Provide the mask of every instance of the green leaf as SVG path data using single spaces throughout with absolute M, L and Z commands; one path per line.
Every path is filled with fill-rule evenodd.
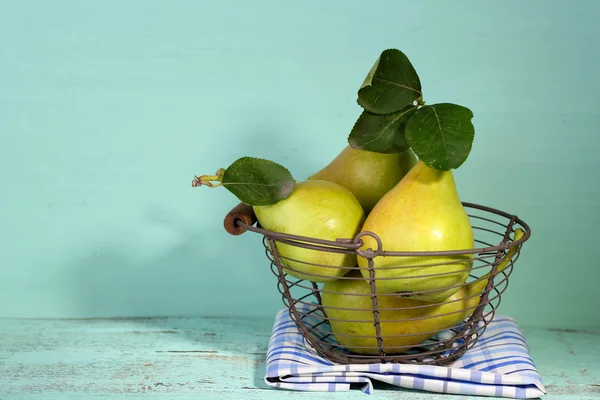
M 292 192 L 295 185 L 295 181 L 289 171 L 281 165 L 269 160 L 251 157 L 242 157 L 234 162 L 225 170 L 221 181 L 223 186 L 237 197 L 241 201 L 252 206 L 271 205 L 287 198 Z
M 474 136 L 474 127 L 472 123 L 473 114 L 471 110 L 459 105 L 448 103 L 427 105 L 413 112 L 406 125 L 404 135 L 407 142 L 419 158 L 430 167 L 440 170 L 446 170 L 455 169 L 462 165 L 470 153 Z
M 421 86 L 420 80 L 414 68 L 406 55 L 398 49 L 386 49 L 381 54 L 369 72 L 358 92 L 358 102 L 366 111 L 377 114 L 386 114 L 398 111 L 422 97 Z
M 404 131 L 406 123 L 410 115 L 417 107 L 410 104 L 402 110 L 394 113 L 382 115 L 370 113 L 364 110 L 357 120 L 348 138 L 349 145 L 356 149 L 371 151 L 381 153 L 398 153 L 407 150 L 409 146 L 404 139 Z

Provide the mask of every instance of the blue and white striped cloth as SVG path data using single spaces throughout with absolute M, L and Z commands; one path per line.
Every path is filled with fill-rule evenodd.
M 283 309 L 277 314 L 268 347 L 265 381 L 269 386 L 285 389 L 308 391 L 347 391 L 357 384 L 365 394 L 373 394 L 373 379 L 404 388 L 451 394 L 516 398 L 539 398 L 547 393 L 534 363 L 530 356 L 525 338 L 514 320 L 506 316 L 496 315 L 474 347 L 470 349 L 459 359 L 447 367 L 383 363 L 379 364 L 345 365 L 336 364 L 319 356 L 302 336 L 291 318 L 287 309 Z

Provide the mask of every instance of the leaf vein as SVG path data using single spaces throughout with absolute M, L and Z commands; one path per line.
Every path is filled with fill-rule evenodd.
M 366 145 L 370 144 L 378 140 L 387 130 L 391 126 L 395 123 L 410 111 L 414 109 L 415 108 L 412 108 L 400 114 L 396 118 L 392 119 L 390 123 L 388 124 L 382 129 L 380 134 L 370 141 L 363 143 L 363 146 Z
M 431 108 L 435 116 L 439 130 L 442 143 L 445 152 L 445 156 L 447 160 L 448 158 L 448 149 L 444 136 L 444 132 L 441 126 L 440 119 L 440 118 L 437 111 L 436 112 L 435 106 Z
M 406 85 L 403 85 L 399 83 L 387 80 L 388 79 L 379 78 L 375 78 L 378 80 L 385 83 L 403 88 L 409 90 L 413 91 L 419 94 L 420 95 L 423 93 L 417 89 L 411 87 Z

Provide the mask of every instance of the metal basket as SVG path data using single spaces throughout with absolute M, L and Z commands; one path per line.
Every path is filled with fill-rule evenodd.
M 269 231 L 260 227 L 250 207 L 241 203 L 227 214 L 223 225 L 230 234 L 237 235 L 250 231 L 262 235 L 266 254 L 271 263 L 271 269 L 278 279 L 277 287 L 292 318 L 305 340 L 320 356 L 339 364 L 384 362 L 414 364 L 448 365 L 460 357 L 477 342 L 496 312 L 523 244 L 532 235 L 529 226 L 516 216 L 489 207 L 463 202 L 472 224 L 476 248 L 468 250 L 435 252 L 394 252 L 385 250 L 375 232 L 364 232 L 354 238 L 341 238 L 335 241 L 330 241 Z M 472 268 L 463 270 L 468 276 L 467 281 L 445 287 L 463 290 L 461 296 L 437 302 L 406 300 L 406 293 L 380 294 L 377 289 L 378 277 L 373 262 L 377 257 L 406 257 L 455 256 L 472 256 Z M 354 271 L 338 278 L 338 282 L 364 280 L 369 289 L 352 295 L 364 303 L 364 308 L 359 309 L 348 304 L 337 305 L 325 304 L 323 300 L 334 293 L 324 290 L 325 283 L 318 282 L 318 275 L 311 279 L 299 279 L 289 274 L 294 271 L 288 260 L 278 254 L 278 243 L 333 254 L 348 254 L 366 258 L 369 262 L 364 275 L 358 273 L 358 266 L 350 267 Z M 466 296 L 468 284 L 489 273 L 488 279 L 483 290 L 471 296 Z M 372 236 L 378 245 L 377 249 L 360 249 L 364 235 Z M 401 279 L 418 279 L 443 275 L 438 274 L 421 275 Z M 446 323 L 432 327 L 426 325 L 435 318 Z M 524 234 L 517 240 L 513 240 L 517 229 Z M 331 317 L 346 311 L 346 319 Z M 345 326 L 346 331 L 331 329 L 335 325 Z M 459 306 L 442 309 L 442 305 L 454 304 Z M 434 266 L 440 263 L 431 263 L 424 267 Z M 412 292 L 412 296 L 424 292 L 430 291 Z

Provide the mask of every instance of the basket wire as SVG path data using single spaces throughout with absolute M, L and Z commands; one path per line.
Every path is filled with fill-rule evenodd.
M 307 344 L 323 357 L 339 364 L 391 363 L 449 365 L 477 343 L 495 314 L 523 245 L 531 235 L 530 227 L 518 217 L 490 207 L 463 202 L 471 221 L 476 248 L 468 250 L 408 252 L 384 250 L 381 241 L 374 232 L 363 232 L 354 238 L 342 238 L 332 241 L 275 232 L 237 221 L 242 228 L 262 235 L 265 253 L 271 264 L 271 270 L 277 278 L 277 288 L 290 315 Z M 378 278 L 374 260 L 378 257 L 404 257 L 455 256 L 470 256 L 472 265 L 462 270 L 453 269 L 449 272 L 415 275 L 399 279 L 423 279 L 468 272 L 468 279 L 457 284 L 412 293 L 426 293 L 453 288 L 457 291 L 473 282 L 488 273 L 487 283 L 483 289 L 471 295 L 436 302 L 412 301 L 405 307 L 384 307 L 380 305 L 402 297 L 403 293 L 382 293 L 377 290 L 377 281 L 394 278 Z M 364 294 L 346 293 L 350 296 L 362 296 L 370 298 L 369 306 L 359 310 L 350 306 L 324 305 L 323 298 L 336 293 L 324 289 L 328 285 L 322 281 L 323 275 L 304 272 L 303 278 L 295 277 L 294 265 L 322 266 L 325 271 L 344 268 L 345 275 L 337 277 L 338 281 L 364 280 L 370 289 Z M 333 254 L 351 254 L 368 259 L 368 276 L 357 274 L 358 266 L 322 265 L 281 255 L 277 245 L 284 245 Z M 477 297 L 476 302 L 468 307 L 425 315 L 428 309 L 457 302 L 468 303 L 470 297 Z M 416 329 L 429 319 L 448 317 L 457 321 L 441 328 Z M 369 318 L 363 319 L 336 318 L 328 315 L 343 312 L 369 312 Z M 367 333 L 350 330 L 346 332 L 333 329 L 336 323 L 366 327 Z M 392 320 L 382 318 L 382 314 L 395 312 L 413 313 L 417 316 Z M 364 235 L 370 235 L 378 245 L 378 249 L 361 249 Z M 417 330 L 411 333 L 383 334 L 384 330 L 393 330 L 400 326 L 412 327 Z M 418 267 L 424 269 L 445 264 L 433 262 L 429 264 L 419 263 Z M 513 240 L 517 227 L 524 231 L 524 236 L 518 240 Z M 376 346 L 359 344 L 374 338 Z M 510 259 L 505 258 L 511 248 L 515 252 Z M 389 268 L 414 268 L 413 264 Z M 406 344 L 389 345 L 397 339 Z M 502 262 L 506 264 L 501 272 L 497 271 Z M 343 345 L 344 339 L 351 345 Z

